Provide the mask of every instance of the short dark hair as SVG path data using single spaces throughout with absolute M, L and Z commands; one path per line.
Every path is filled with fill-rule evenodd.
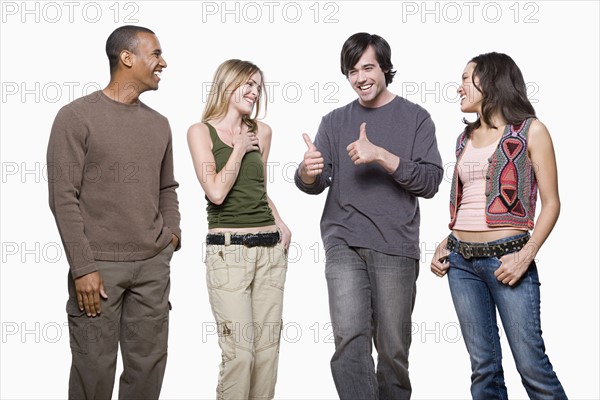
M 138 34 L 143 32 L 146 33 L 154 34 L 154 32 L 147 28 L 139 26 L 126 25 L 118 28 L 113 31 L 108 38 L 106 44 L 106 53 L 109 60 L 110 70 L 111 74 L 116 70 L 119 64 L 119 55 L 124 49 L 135 53 L 138 45 Z
M 525 120 L 535 116 L 535 110 L 527 96 L 527 87 L 520 69 L 511 57 L 505 54 L 494 52 L 490 52 L 473 57 L 470 61 L 476 64 L 472 74 L 473 86 L 483 95 L 481 116 L 474 122 L 469 122 L 465 119 L 462 120 L 467 124 L 467 132 L 469 133 L 480 126 L 482 120 L 487 124 L 492 126 L 491 116 L 499 111 L 508 124 L 518 125 Z M 476 76 L 479 80 L 477 86 L 474 81 Z
M 384 71 L 386 83 L 386 86 L 393 82 L 393 78 L 396 73 L 393 69 L 393 65 L 391 61 L 391 49 L 387 41 L 378 35 L 361 32 L 350 36 L 343 45 L 341 53 L 341 72 L 347 77 L 349 72 L 356 64 L 369 46 L 373 46 L 380 68 Z

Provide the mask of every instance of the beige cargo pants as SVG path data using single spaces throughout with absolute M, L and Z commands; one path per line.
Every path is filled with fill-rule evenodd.
M 208 245 L 206 253 L 207 272 L 206 277 L 210 302 L 217 325 L 219 343 L 222 353 L 217 390 L 217 399 L 273 399 L 276 382 L 280 336 L 282 325 L 283 292 L 287 269 L 287 251 L 280 243 L 273 246 L 247 247 L 243 245 Z

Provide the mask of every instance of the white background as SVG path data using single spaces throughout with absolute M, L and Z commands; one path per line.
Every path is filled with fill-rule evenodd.
M 185 136 L 188 126 L 200 119 L 207 85 L 219 63 L 230 58 L 250 59 L 263 69 L 270 88 L 270 104 L 265 121 L 274 129 L 269 192 L 294 234 L 286 289 L 277 399 L 337 399 L 329 368 L 333 347 L 324 274 L 324 255 L 318 227 L 325 195 L 311 197 L 297 190 L 292 182 L 293 171 L 306 149 L 300 133 L 314 134 L 323 114 L 356 98 L 339 69 L 339 53 L 345 38 L 360 31 L 380 34 L 390 43 L 397 76 L 389 89 L 428 109 L 436 123 L 438 142 L 447 173 L 435 199 L 421 201 L 422 255 L 410 363 L 414 399 L 468 399 L 470 368 L 446 281 L 428 272 L 434 246 L 448 233 L 448 199 L 455 138 L 464 127 L 455 90 L 467 60 L 483 52 L 507 52 L 519 65 L 528 84 L 530 100 L 553 136 L 558 164 L 562 212 L 552 235 L 538 255 L 542 288 L 542 325 L 548 354 L 570 399 L 599 399 L 598 194 L 598 93 L 599 3 L 594 1 L 476 2 L 233 2 L 3 2 L 2 7 L 1 52 L 2 95 L 1 136 L 2 186 L 1 198 L 2 244 L 1 293 L 2 346 L 0 397 L 8 399 L 61 399 L 66 397 L 70 354 L 65 312 L 67 263 L 47 200 L 45 153 L 51 125 L 59 107 L 108 83 L 109 77 L 104 42 L 113 29 L 128 22 L 145 26 L 157 32 L 168 64 L 157 92 L 144 93 L 142 100 L 169 118 L 174 136 L 175 169 L 182 217 L 183 249 L 172 258 L 172 304 L 169 360 L 162 393 L 164 399 L 213 399 L 220 355 L 205 286 L 202 242 L 206 231 L 205 199 L 192 167 Z M 526 398 L 507 344 L 504 342 L 504 366 L 510 398 Z

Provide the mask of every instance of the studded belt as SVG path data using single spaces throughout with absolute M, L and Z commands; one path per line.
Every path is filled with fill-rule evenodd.
M 211 245 L 243 245 L 248 247 L 265 246 L 272 246 L 276 244 L 280 241 L 280 236 L 279 232 L 270 232 L 266 233 L 238 234 L 222 233 L 224 234 L 210 233 L 206 235 L 206 244 Z
M 466 260 L 475 257 L 502 257 L 504 254 L 516 252 L 523 248 L 530 238 L 529 234 L 526 235 L 520 238 L 505 242 L 496 244 L 492 243 L 477 243 L 463 242 L 456 239 L 451 235 L 448 238 L 446 248 L 451 251 L 454 251 L 462 255 Z

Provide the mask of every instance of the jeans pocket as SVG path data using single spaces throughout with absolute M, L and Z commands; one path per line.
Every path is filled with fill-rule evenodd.
M 271 253 L 272 257 L 270 257 L 269 262 L 270 263 L 269 270 L 269 281 L 270 285 L 279 289 L 283 290 L 285 285 L 287 270 L 288 259 L 287 250 L 282 244 L 278 244 L 271 248 L 272 252 Z
M 498 269 L 502 264 L 502 263 L 499 258 L 500 257 L 493 256 L 491 257 L 489 257 L 488 260 L 489 264 L 494 271 Z
M 464 259 L 461 254 L 453 250 L 448 253 L 447 260 L 450 265 L 450 267 L 457 266 Z

